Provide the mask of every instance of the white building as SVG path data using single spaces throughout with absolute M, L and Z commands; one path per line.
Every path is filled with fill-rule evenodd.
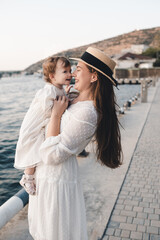
M 127 68 L 125 69 L 130 68 L 152 68 L 153 66 L 153 62 L 156 60 L 153 58 L 151 58 L 147 56 L 144 56 L 140 54 L 134 54 L 130 52 L 129 52 L 125 54 L 121 56 L 121 57 L 116 60 L 117 64 L 117 68 Z
M 144 44 L 136 44 L 138 45 L 134 44 L 136 45 L 131 45 L 131 47 L 130 48 L 126 48 L 121 50 L 121 53 L 124 54 L 128 52 L 137 54 L 141 54 L 149 48 L 149 46 Z
M 131 45 L 131 52 L 137 54 L 141 54 L 149 48 L 149 46 L 147 45 L 142 44 L 138 45 Z

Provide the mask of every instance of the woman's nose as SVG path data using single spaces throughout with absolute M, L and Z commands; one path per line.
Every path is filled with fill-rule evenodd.
M 75 77 L 76 76 L 75 72 L 76 74 L 76 69 L 74 72 L 73 70 L 72 77 Z

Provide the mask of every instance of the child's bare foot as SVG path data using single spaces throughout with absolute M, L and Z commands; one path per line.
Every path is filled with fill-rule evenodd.
M 36 191 L 36 188 L 34 175 L 32 175 L 24 174 L 22 177 L 22 178 L 19 183 L 20 183 L 21 186 L 24 187 L 24 188 L 28 194 L 33 195 L 35 195 Z

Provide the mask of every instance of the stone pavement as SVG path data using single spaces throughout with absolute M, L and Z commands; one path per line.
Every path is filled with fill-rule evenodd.
M 107 225 L 104 236 L 101 238 L 104 240 L 134 239 L 155 240 L 160 240 L 160 85 L 159 85 L 154 99 L 151 106 L 149 113 L 135 150 L 127 173 L 122 186 L 118 197 Z

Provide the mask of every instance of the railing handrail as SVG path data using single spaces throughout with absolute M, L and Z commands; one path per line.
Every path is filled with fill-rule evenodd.
M 28 204 L 29 196 L 27 192 L 22 188 L 22 189 L 9 199 L 2 205 L 0 207 L 0 229 L 8 222 L 22 209 Z

